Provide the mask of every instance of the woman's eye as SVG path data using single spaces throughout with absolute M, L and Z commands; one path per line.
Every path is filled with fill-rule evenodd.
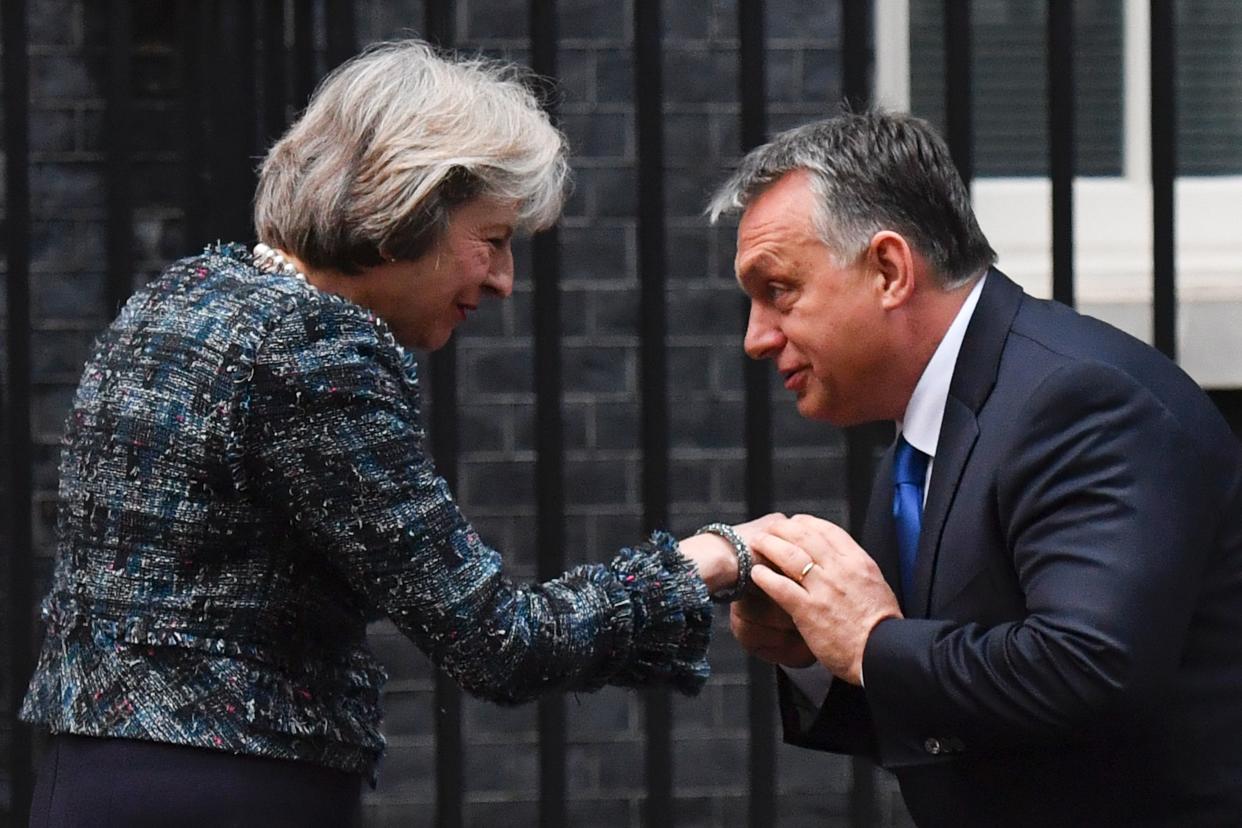
M 512 232 L 503 232 L 486 238 L 487 243 L 494 249 L 499 251 L 504 249 L 509 245 L 512 238 Z

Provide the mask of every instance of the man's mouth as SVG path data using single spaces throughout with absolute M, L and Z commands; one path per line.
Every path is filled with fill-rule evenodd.
M 456 307 L 459 321 L 466 321 L 468 314 L 477 310 L 477 306 L 473 305 L 458 303 Z
M 784 386 L 787 390 L 799 392 L 805 389 L 809 376 L 809 370 L 805 367 L 780 372 L 784 378 Z

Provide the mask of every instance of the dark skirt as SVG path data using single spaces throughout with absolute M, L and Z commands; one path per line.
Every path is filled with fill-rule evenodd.
M 151 826 L 284 826 L 338 828 L 355 824 L 361 791 L 360 776 L 308 763 L 230 754 L 206 749 L 124 739 L 53 735 L 40 766 L 31 809 L 31 828 L 99 828 Z

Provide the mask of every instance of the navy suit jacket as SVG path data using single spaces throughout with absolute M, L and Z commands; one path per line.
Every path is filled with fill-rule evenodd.
M 1200 387 L 1160 353 L 1114 328 L 1055 303 L 1032 299 L 1000 272 L 990 272 L 956 363 L 925 504 L 914 594 L 901 619 L 885 620 L 872 631 L 863 658 L 864 690 L 837 680 L 822 705 L 812 705 L 780 675 L 781 706 L 786 740 L 807 747 L 869 756 L 897 774 L 910 812 L 919 825 L 1242 825 L 1242 447 Z M 894 588 L 900 580 L 891 513 L 891 449 L 879 465 L 862 542 Z

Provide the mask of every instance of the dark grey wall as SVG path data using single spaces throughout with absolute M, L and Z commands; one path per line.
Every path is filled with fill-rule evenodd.
M 633 96 L 633 0 L 560 0 L 562 123 L 572 142 L 577 186 L 562 223 L 564 409 L 569 563 L 602 560 L 641 529 L 636 250 L 636 149 Z M 663 3 L 665 34 L 668 274 L 672 529 L 682 534 L 709 520 L 745 518 L 740 295 L 732 279 L 732 229 L 709 229 L 700 215 L 707 195 L 739 153 L 736 7 L 730 0 L 681 0 Z M 105 237 L 104 112 L 108 4 L 97 0 L 36 0 L 30 4 L 34 352 L 38 592 L 43 592 L 53 550 L 56 459 L 62 419 L 90 341 L 107 320 L 104 302 Z M 458 496 L 486 540 L 503 551 L 515 577 L 534 573 L 534 411 L 529 244 L 517 250 L 519 283 L 511 302 L 489 305 L 458 337 L 458 394 L 462 422 Z M 134 246 L 138 281 L 215 238 L 186 238 L 183 230 L 180 96 L 174 3 L 144 3 L 134 22 Z M 737 825 L 746 822 L 747 669 L 721 615 L 712 652 L 713 677 L 700 698 L 674 701 L 674 785 L 682 825 Z M 573 825 L 637 825 L 644 789 L 641 696 L 612 688 L 568 700 L 570 818 Z M 428 824 L 433 815 L 435 754 L 430 663 L 388 624 L 377 624 L 372 641 L 392 674 L 385 700 L 389 749 L 378 788 L 364 798 L 368 825 Z M 537 734 L 534 705 L 508 710 L 468 700 L 465 709 L 467 821 L 478 826 L 537 822 Z M 840 78 L 837 4 L 774 0 L 767 4 L 769 121 L 773 130 L 823 115 L 834 107 Z M 833 429 L 800 420 L 782 389 L 774 389 L 775 507 L 845 520 L 843 442 Z M 848 825 L 849 761 L 780 747 L 778 825 Z M 458 0 L 458 44 L 523 61 L 528 57 L 527 0 Z M 425 16 L 422 2 L 356 0 L 359 43 L 420 31 Z M 899 796 L 886 777 L 879 778 L 881 825 L 907 824 Z M 220 61 L 244 46 L 221 43 Z

